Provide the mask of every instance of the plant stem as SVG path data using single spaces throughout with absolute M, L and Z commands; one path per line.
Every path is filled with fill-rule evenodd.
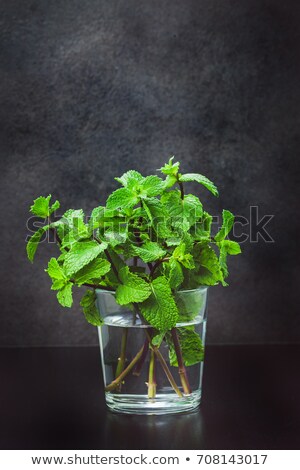
M 53 232 L 57 242 L 60 247 L 62 244 L 62 242 L 58 234 L 56 229 L 55 228 L 51 228 L 49 229 Z
M 145 329 L 145 333 L 148 339 L 150 348 L 153 349 L 153 350 L 165 373 L 172 387 L 179 397 L 183 397 L 183 396 L 175 381 L 171 372 L 169 369 L 167 364 L 161 353 L 157 347 L 152 345 L 152 338 L 146 327 Z M 143 317 L 143 316 L 139 310 L 138 306 L 134 303 L 133 305 L 136 312 L 144 324 L 148 324 L 147 323 Z
M 123 328 L 121 343 L 121 348 L 120 357 L 118 358 L 118 362 L 116 370 L 116 378 L 123 372 L 125 364 L 126 358 L 126 352 L 128 333 L 128 328 Z M 121 391 L 121 382 L 118 387 L 119 391 Z
M 153 277 L 154 273 L 156 269 L 160 264 L 164 262 L 169 261 L 170 258 L 168 257 L 164 258 L 163 258 L 156 261 L 152 268 L 150 272 L 150 277 Z
M 182 201 L 184 198 L 184 190 L 182 182 L 181 183 L 178 179 L 177 181 L 178 181 L 179 188 L 180 187 L 181 197 Z
M 167 365 L 167 364 L 159 350 L 159 349 L 151 344 L 152 340 L 151 336 L 146 328 L 145 330 L 150 346 L 160 363 L 172 387 L 179 397 L 183 396 L 174 379 L 172 374 Z M 130 371 L 138 361 L 141 356 L 143 352 L 144 345 L 137 354 L 133 360 L 121 374 L 109 385 L 104 389 L 107 391 L 114 390 L 122 380 Z M 108 260 L 111 264 L 113 270 L 119 282 L 121 282 L 116 268 L 110 255 L 107 249 L 104 252 Z M 139 310 L 138 306 L 133 302 L 134 309 L 138 314 L 144 324 L 147 324 L 145 320 Z M 97 238 L 96 240 L 101 243 Z M 152 265 L 151 268 L 152 271 Z
M 171 372 L 168 367 L 166 362 L 161 353 L 157 347 L 151 345 L 152 348 L 157 357 L 172 387 L 179 397 L 183 397 L 183 396 L 174 379 Z
M 148 398 L 155 398 L 156 394 L 156 388 L 155 369 L 155 354 L 153 350 L 153 348 L 150 352 L 149 374 L 148 379 Z
M 191 395 L 191 389 L 187 375 L 187 373 L 183 362 L 183 358 L 180 344 L 177 333 L 176 328 L 172 328 L 171 333 L 172 337 L 177 358 L 178 365 L 179 369 L 179 374 L 181 381 L 184 393 L 189 395 L 190 393 Z
M 149 348 L 149 342 L 148 338 L 146 338 L 144 343 L 142 356 L 140 358 L 137 364 L 136 365 L 134 372 L 133 370 L 133 375 L 138 376 L 140 375 L 142 367 L 143 367 Z
M 143 351 L 143 345 L 136 355 L 128 365 L 118 377 L 114 380 L 107 386 L 105 387 L 105 391 L 111 391 L 118 387 L 119 383 L 125 378 L 135 365 L 137 363 L 141 356 Z
M 88 283 L 84 283 L 83 286 L 90 287 L 96 289 L 101 289 L 114 292 L 115 290 L 115 289 L 108 286 L 94 284 Z M 76 284 L 76 281 L 72 279 L 70 279 L 70 283 L 71 282 L 74 284 Z
M 106 249 L 105 248 L 104 252 L 107 258 L 111 265 L 115 275 L 118 281 L 121 282 L 118 274 L 118 271 L 112 259 L 108 250 Z

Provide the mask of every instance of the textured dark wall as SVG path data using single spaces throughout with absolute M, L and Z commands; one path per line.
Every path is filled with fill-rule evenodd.
M 133 167 L 148 175 L 163 164 L 170 154 L 176 154 L 186 172 L 201 172 L 214 180 L 220 189 L 220 199 L 214 200 L 208 193 L 193 186 L 210 210 L 218 215 L 223 207 L 248 217 L 250 205 L 259 205 L 260 214 L 276 214 L 268 227 L 276 243 L 243 244 L 243 256 L 231 260 L 230 288 L 211 288 L 208 336 L 208 342 L 259 342 L 300 341 L 300 330 L 298 298 L 299 278 L 297 262 L 298 190 L 296 179 L 299 174 L 300 74 L 299 1 L 259 0 L 174 0 L 145 2 L 135 1 L 72 0 L 50 1 L 9 0 L 0 2 L 0 79 L 1 223 L 1 320 L 0 345 L 93 344 L 97 343 L 96 330 L 85 323 L 77 306 L 70 310 L 59 306 L 43 268 L 55 248 L 42 246 L 32 267 L 25 257 L 26 220 L 31 199 L 50 192 L 62 202 L 63 210 L 70 207 L 89 209 L 103 202 L 116 185 L 112 178 Z

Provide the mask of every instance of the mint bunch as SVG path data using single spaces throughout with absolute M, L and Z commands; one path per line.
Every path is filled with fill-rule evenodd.
M 226 280 L 228 275 L 227 256 L 240 254 L 239 243 L 228 239 L 235 218 L 229 210 L 223 210 L 222 226 L 214 238 L 211 233 L 212 217 L 204 208 L 199 198 L 195 195 L 186 193 L 186 183 L 194 181 L 217 197 L 219 193 L 214 183 L 201 174 L 180 174 L 180 162 L 173 162 L 173 157 L 160 170 L 162 177 L 156 175 L 142 176 L 139 172 L 132 170 L 115 179 L 122 185 L 108 197 L 105 206 L 96 207 L 87 219 L 82 210 L 68 209 L 59 220 L 52 221 L 51 216 L 60 206 L 58 200 L 51 205 L 51 195 L 37 198 L 31 207 L 31 213 L 44 219 L 48 222 L 34 234 L 27 243 L 27 253 L 29 260 L 33 262 L 37 247 L 46 231 L 55 231 L 60 255 L 56 258 L 51 258 L 46 270 L 52 281 L 51 289 L 57 291 L 57 299 L 62 306 L 71 307 L 73 302 L 72 294 L 74 286 L 88 287 L 80 302 L 87 322 L 99 327 L 103 321 L 95 306 L 95 289 L 114 290 L 116 302 L 123 306 L 128 306 L 146 323 L 152 327 L 153 334 L 149 340 L 154 349 L 164 340 L 169 344 L 171 364 L 186 366 L 199 362 L 203 356 L 201 340 L 192 327 L 181 328 L 176 331 L 176 324 L 180 319 L 181 307 L 176 293 L 181 290 L 196 288 L 200 286 L 227 285 Z M 174 347 L 178 339 L 180 349 Z

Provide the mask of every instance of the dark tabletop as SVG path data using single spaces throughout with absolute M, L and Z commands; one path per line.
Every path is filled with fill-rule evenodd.
M 202 449 L 300 449 L 300 345 L 242 346 L 207 346 L 203 386 L 203 399 L 200 408 L 192 413 L 164 416 L 135 416 L 114 414 L 105 408 L 98 347 L 0 349 L 0 449 Z

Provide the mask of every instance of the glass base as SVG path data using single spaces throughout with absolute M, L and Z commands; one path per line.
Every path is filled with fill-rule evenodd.
M 170 394 L 159 394 L 155 399 L 149 399 L 147 395 L 119 394 L 114 394 L 110 392 L 105 394 L 106 402 L 108 408 L 116 412 L 128 414 L 158 415 L 165 414 L 172 414 L 186 412 L 193 410 L 199 406 L 201 399 L 201 391 L 197 390 L 191 394 L 184 396 L 181 398 L 176 395 L 170 396 Z

